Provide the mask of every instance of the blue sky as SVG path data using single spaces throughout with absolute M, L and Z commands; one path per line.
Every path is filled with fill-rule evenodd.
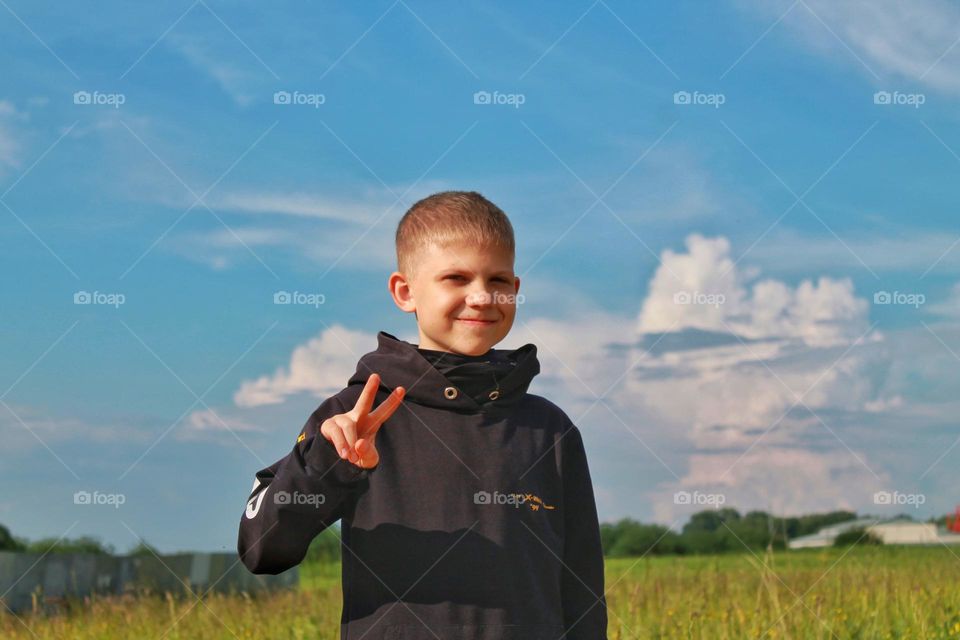
M 954 507 L 960 347 L 960 227 L 956 224 L 960 84 L 959 9 L 942 2 L 667 2 L 641 6 L 624 2 L 441 5 L 414 1 L 270 5 L 205 0 L 132 8 L 126 3 L 60 6 L 5 0 L 0 7 L 0 236 L 3 246 L 0 381 L 2 452 L 0 522 L 25 537 L 96 535 L 123 551 L 141 536 L 165 551 L 233 549 L 239 517 L 255 471 L 285 454 L 312 409 L 344 384 L 381 329 L 415 342 L 415 324 L 386 295 L 396 223 L 414 200 L 442 189 L 478 189 L 509 213 L 518 237 L 517 266 L 526 300 L 504 348 L 537 343 L 543 370 L 531 389 L 562 406 L 584 432 L 602 520 L 630 516 L 677 527 L 695 507 L 677 503 L 676 493 L 722 497 L 728 506 L 793 513 L 842 508 L 885 515 L 904 510 L 923 518 Z M 323 295 L 321 306 L 273 304 L 277 290 Z M 74 504 L 78 490 L 124 496 L 122 506 Z M 94 304 L 76 304 L 78 292 L 98 293 Z

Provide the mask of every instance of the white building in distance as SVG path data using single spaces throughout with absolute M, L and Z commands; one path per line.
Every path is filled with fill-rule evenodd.
M 881 539 L 885 545 L 915 545 L 960 544 L 960 535 L 938 527 L 933 523 L 917 522 L 904 517 L 899 517 L 885 520 L 877 518 L 861 518 L 825 527 L 816 533 L 788 540 L 788 548 L 793 549 L 827 547 L 832 546 L 837 536 L 852 529 L 862 528 Z

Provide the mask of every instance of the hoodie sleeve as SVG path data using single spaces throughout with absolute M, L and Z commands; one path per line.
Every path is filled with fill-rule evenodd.
M 270 466 L 257 472 L 239 529 L 238 553 L 245 566 L 255 574 L 276 574 L 301 563 L 313 538 L 352 509 L 356 500 L 368 488 L 368 475 L 375 469 L 363 469 L 340 457 L 332 444 L 319 431 L 324 420 L 345 411 L 335 395 L 326 400 L 309 417 L 290 453 Z
M 604 588 L 604 565 L 596 506 L 590 474 L 580 431 L 572 423 L 561 440 L 564 517 L 564 551 L 561 589 L 566 640 L 607 640 L 607 612 Z

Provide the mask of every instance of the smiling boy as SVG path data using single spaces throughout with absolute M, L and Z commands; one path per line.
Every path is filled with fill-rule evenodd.
M 493 349 L 513 327 L 520 281 L 513 272 L 515 249 L 512 225 L 498 207 L 476 192 L 439 192 L 414 204 L 398 224 L 396 239 L 398 269 L 389 277 L 388 288 L 397 307 L 416 316 L 420 342 L 415 346 L 381 330 L 377 349 L 362 356 L 346 388 L 324 401 L 308 419 L 289 455 L 258 473 L 240 525 L 238 552 L 253 573 L 278 573 L 301 562 L 313 537 L 341 519 L 343 597 L 340 638 L 390 640 L 605 640 L 607 622 L 603 561 L 594 495 L 580 431 L 557 405 L 526 390 L 541 368 L 532 343 L 513 350 Z

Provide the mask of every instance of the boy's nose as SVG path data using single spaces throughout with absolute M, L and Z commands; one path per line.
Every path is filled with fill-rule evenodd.
M 467 304 L 473 306 L 482 306 L 491 304 L 493 297 L 491 293 L 484 290 L 472 292 L 467 296 L 466 301 Z

